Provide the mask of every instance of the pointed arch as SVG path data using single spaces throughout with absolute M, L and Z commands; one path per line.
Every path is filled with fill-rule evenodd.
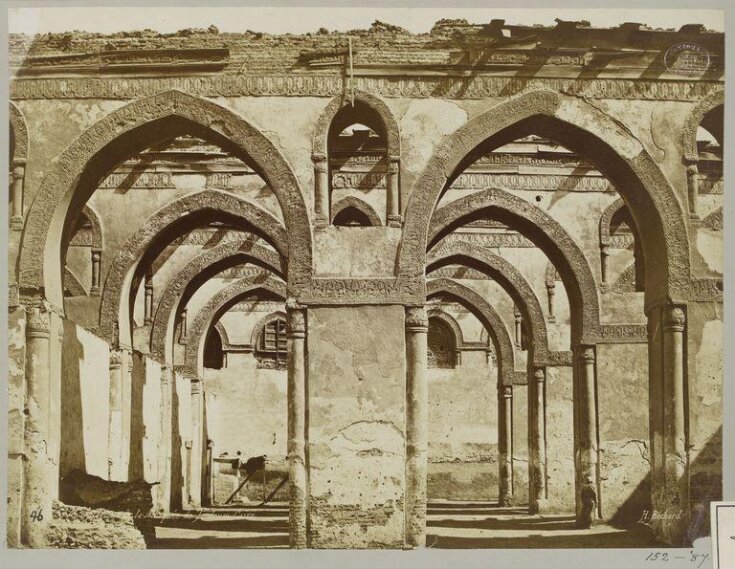
M 257 349 L 258 341 L 266 326 L 272 322 L 281 319 L 279 320 L 287 321 L 287 314 L 283 311 L 276 311 L 264 316 L 253 328 L 251 335 L 251 345 L 254 350 Z
M 613 217 L 619 210 L 625 207 L 625 202 L 619 197 L 604 210 L 601 216 L 599 226 L 599 237 L 601 246 L 610 246 L 610 230 Z
M 105 281 L 101 299 L 99 332 L 101 337 L 114 344 L 118 341 L 114 336 L 115 323 L 119 323 L 119 336 L 121 340 L 129 336 L 129 323 L 126 310 L 131 310 L 124 302 L 124 291 L 135 290 L 143 276 L 140 271 L 147 259 L 153 259 L 160 250 L 174 239 L 186 233 L 192 226 L 213 221 L 226 221 L 244 229 L 252 229 L 260 236 L 271 243 L 282 256 L 286 257 L 288 253 L 288 238 L 286 232 L 277 219 L 267 212 L 254 204 L 227 192 L 216 190 L 204 190 L 197 193 L 189 194 L 170 203 L 151 216 L 146 223 L 129 237 L 112 262 Z
M 427 277 L 434 270 L 453 264 L 461 264 L 483 272 L 495 280 L 506 292 L 518 307 L 531 333 L 534 365 L 538 367 L 555 364 L 556 360 L 550 353 L 545 319 L 539 302 L 530 285 L 520 272 L 508 261 L 483 247 L 460 241 L 441 244 L 430 251 L 427 257 Z
M 81 209 L 80 216 L 85 218 L 90 223 L 90 239 L 81 245 L 91 247 L 94 249 L 104 250 L 104 240 L 101 222 L 99 216 L 93 208 L 88 203 Z M 75 239 L 72 235 L 69 246 L 75 245 Z
M 690 271 L 688 236 L 681 205 L 666 178 L 640 142 L 619 123 L 581 99 L 546 90 L 539 90 L 525 93 L 498 104 L 467 123 L 445 139 L 414 183 L 406 210 L 406 217 L 398 262 L 400 275 L 405 278 L 417 277 L 423 273 L 429 228 L 434 210 L 443 191 L 463 169 L 478 148 L 485 145 L 495 148 L 530 133 L 547 136 L 584 156 L 594 156 L 595 164 L 614 184 L 627 204 L 637 225 L 641 230 L 646 265 L 652 269 L 647 274 L 646 305 L 651 306 L 673 299 L 685 301 L 689 294 Z
M 514 375 L 514 354 L 512 344 L 506 327 L 501 318 L 490 304 L 480 295 L 471 289 L 450 279 L 443 278 L 428 280 L 427 285 L 427 299 L 441 295 L 448 296 L 463 306 L 475 315 L 483 324 L 488 331 L 497 355 L 498 363 L 498 380 L 500 385 L 507 386 L 513 384 Z
M 286 297 L 286 287 L 285 283 L 270 276 L 266 272 L 262 274 L 242 279 L 226 287 L 211 298 L 200 310 L 196 316 L 189 330 L 185 353 L 185 373 L 192 377 L 201 377 L 204 345 L 204 340 L 209 329 L 219 318 L 245 295 L 257 290 L 264 290 L 277 295 L 285 301 Z
M 217 321 L 214 327 L 221 339 L 223 351 L 231 347 L 229 337 L 225 327 L 221 321 Z
M 695 162 L 699 160 L 699 154 L 697 146 L 697 131 L 706 115 L 719 106 L 724 106 L 725 100 L 725 94 L 723 89 L 710 94 L 693 107 L 686 119 L 682 132 L 682 138 L 683 156 L 686 161 Z
M 462 330 L 456 319 L 451 315 L 445 311 L 438 308 L 433 308 L 427 311 L 427 319 L 435 318 L 445 323 L 453 332 L 456 342 L 457 347 L 460 348 L 465 343 Z
M 247 263 L 253 263 L 281 278 L 285 278 L 285 260 L 275 252 L 249 240 L 239 240 L 222 244 L 205 251 L 192 260 L 169 282 L 158 303 L 151 331 L 151 355 L 162 362 L 171 362 L 173 357 L 172 346 L 176 316 L 203 283 L 225 269 Z
M 429 249 L 451 231 L 469 221 L 486 215 L 501 216 L 546 253 L 559 271 L 570 299 L 570 308 L 572 315 L 572 342 L 580 341 L 594 344 L 599 334 L 599 303 L 596 284 L 588 263 L 583 253 L 561 225 L 538 207 L 505 191 L 497 189 L 487 189 L 456 200 L 438 209 L 433 216 L 428 232 L 428 243 Z
M 20 287 L 28 294 L 40 294 L 61 309 L 61 278 L 59 246 L 68 227 L 68 213 L 80 208 L 88 199 L 101 179 L 111 171 L 120 161 L 162 139 L 185 134 L 193 134 L 215 143 L 252 166 L 276 195 L 281 209 L 288 238 L 288 250 L 292 260 L 288 268 L 289 283 L 303 283 L 312 277 L 312 239 L 308 213 L 301 190 L 292 169 L 272 142 L 250 123 L 232 111 L 210 101 L 174 89 L 134 101 L 112 112 L 84 131 L 56 161 L 52 169 L 43 181 L 29 212 L 20 255 L 18 271 Z
M 386 139 L 387 150 L 388 156 L 400 156 L 400 133 L 397 121 L 387 104 L 383 100 L 376 96 L 361 90 L 354 90 L 354 100 L 361 103 L 374 112 L 379 118 L 383 126 Z M 333 99 L 326 107 L 316 122 L 312 142 L 312 156 L 328 156 L 328 138 L 330 127 L 337 113 L 344 107 L 351 104 L 351 100 L 344 94 Z
M 349 208 L 353 208 L 363 214 L 369 221 L 371 226 L 381 226 L 382 224 L 380 217 L 374 209 L 365 201 L 353 196 L 347 196 L 332 206 L 332 222 L 340 213 Z

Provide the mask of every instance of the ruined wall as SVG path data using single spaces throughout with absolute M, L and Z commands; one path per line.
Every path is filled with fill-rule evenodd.
M 404 309 L 400 306 L 364 306 L 352 308 L 315 308 L 309 310 L 307 327 L 309 424 L 308 429 L 308 451 L 310 470 L 310 498 L 311 546 L 316 547 L 402 547 L 404 538 L 405 452 L 405 368 Z
M 85 473 L 105 479 L 109 479 L 108 461 L 109 455 L 108 440 L 109 418 L 109 346 L 102 340 L 75 324 L 65 320 L 61 361 L 63 376 L 61 396 L 61 440 L 60 475 L 64 476 L 74 470 L 80 470 Z

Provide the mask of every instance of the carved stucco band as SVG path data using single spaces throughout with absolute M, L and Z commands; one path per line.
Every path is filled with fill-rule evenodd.
M 593 343 L 599 332 L 599 308 L 596 284 L 584 254 L 560 224 L 536 206 L 520 198 L 498 189 L 488 189 L 454 201 L 435 212 L 428 233 L 428 245 L 432 245 L 448 231 L 462 222 L 463 218 L 472 213 L 483 209 L 500 211 L 522 221 L 522 229 L 525 235 L 544 251 L 559 270 L 569 297 L 570 310 L 572 315 L 572 343 L 578 338 L 588 338 L 587 343 Z M 533 234 L 527 231 L 528 223 L 532 224 Z
M 286 300 L 286 288 L 285 283 L 270 276 L 265 272 L 260 275 L 242 279 L 228 286 L 213 296 L 199 311 L 189 329 L 188 338 L 185 351 L 185 373 L 190 377 L 199 377 L 203 362 L 201 356 L 203 349 L 203 343 L 210 326 L 218 320 L 220 316 L 243 296 L 248 293 L 259 289 L 271 292 Z
M 294 260 L 288 267 L 288 284 L 309 282 L 312 272 L 312 240 L 308 211 L 296 178 L 288 164 L 276 147 L 255 127 L 235 113 L 213 102 L 175 90 L 160 93 L 134 101 L 110 113 L 97 123 L 84 131 L 55 162 L 51 170 L 44 180 L 30 209 L 19 260 L 19 284 L 24 290 L 39 294 L 43 289 L 46 297 L 58 302 L 61 298 L 61 270 L 55 266 L 63 223 L 58 220 L 65 218 L 67 211 L 56 211 L 72 192 L 83 194 L 75 197 L 84 204 L 95 188 L 91 187 L 80 188 L 76 184 L 90 160 L 112 142 L 125 135 L 135 137 L 141 127 L 157 124 L 156 135 L 161 136 L 160 128 L 169 127 L 171 135 L 181 134 L 192 125 L 226 141 L 237 155 L 248 162 L 274 192 L 280 205 L 288 238 L 288 249 Z M 142 146 L 148 141 L 142 136 L 138 143 Z M 50 258 L 52 265 L 45 266 Z M 46 274 L 47 269 L 56 274 Z M 176 119 L 166 122 L 161 119 Z
M 331 219 L 333 224 L 334 220 L 339 213 L 348 208 L 353 208 L 364 214 L 370 222 L 370 226 L 381 226 L 382 224 L 380 217 L 370 204 L 363 200 L 354 196 L 347 196 L 332 206 Z
M 430 251 L 427 257 L 427 274 L 434 268 L 439 268 L 451 264 L 464 264 L 484 272 L 493 278 L 508 294 L 519 308 L 522 316 L 532 334 L 533 354 L 534 366 L 543 366 L 550 365 L 548 355 L 549 351 L 546 324 L 540 304 L 531 287 L 523 276 L 510 262 L 482 247 L 461 241 L 454 241 L 450 243 L 442 243 Z
M 614 184 L 628 205 L 635 220 L 648 220 L 642 228 L 642 245 L 651 264 L 660 266 L 661 270 L 647 272 L 646 305 L 651 306 L 670 298 L 685 298 L 688 288 L 690 263 L 687 230 L 678 201 L 673 190 L 657 165 L 637 140 L 605 114 L 584 101 L 551 91 L 541 90 L 524 93 L 499 104 L 470 121 L 446 139 L 414 182 L 407 207 L 399 260 L 399 274 L 408 277 L 422 274 L 430 222 L 439 198 L 458 167 L 469 153 L 480 144 L 501 131 L 531 117 L 539 116 L 559 122 L 561 137 L 567 131 L 581 135 L 574 146 L 579 146 L 588 140 L 602 146 L 616 163 Z
M 427 299 L 436 296 L 448 296 L 458 302 L 474 314 L 487 329 L 494 346 L 498 361 L 498 380 L 500 385 L 512 385 L 514 377 L 514 354 L 511 340 L 506 327 L 502 320 L 495 310 L 480 294 L 465 286 L 450 279 L 442 278 L 428 281 L 427 286 Z
M 251 241 L 235 241 L 219 245 L 200 254 L 187 264 L 168 284 L 158 304 L 151 332 L 151 355 L 163 363 L 169 361 L 171 356 L 169 351 L 174 325 L 173 318 L 177 313 L 180 306 L 184 306 L 199 287 L 192 284 L 200 285 L 206 278 L 214 276 L 213 271 L 219 271 L 229 267 L 253 261 L 270 270 L 276 275 L 283 278 L 285 273 L 285 262 L 279 254 Z
M 233 218 L 246 229 L 252 227 L 267 240 L 284 256 L 288 256 L 288 245 L 286 232 L 276 218 L 252 203 L 225 192 L 214 190 L 206 190 L 185 196 L 167 205 L 151 216 L 143 226 L 130 236 L 113 261 L 106 278 L 100 308 L 100 321 L 99 332 L 102 338 L 113 342 L 113 323 L 118 320 L 126 280 L 139 261 L 165 228 L 176 224 L 182 235 L 188 228 L 186 221 L 191 215 L 201 212 L 208 212 L 215 218 L 221 213 Z M 121 322 L 120 334 L 125 330 L 125 323 Z
M 72 77 L 36 79 L 14 79 L 10 85 L 10 95 L 13 100 L 34 99 L 94 99 L 123 100 L 152 95 L 166 89 L 179 89 L 204 97 L 272 97 L 276 96 L 309 97 L 333 97 L 346 93 L 348 79 L 341 74 L 300 74 L 290 71 L 279 75 L 242 74 L 202 76 L 142 77 Z M 486 99 L 494 97 L 507 97 L 521 93 L 540 81 L 548 88 L 576 96 L 594 99 L 608 99 L 670 101 L 690 101 L 721 88 L 722 81 L 677 80 L 598 78 L 574 78 L 504 77 L 483 75 L 447 77 L 443 76 L 402 77 L 398 82 L 394 76 L 354 76 L 355 92 L 361 91 L 388 98 L 432 98 L 439 92 L 444 99 Z

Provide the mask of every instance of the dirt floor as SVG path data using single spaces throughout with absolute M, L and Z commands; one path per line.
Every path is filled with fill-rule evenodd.
M 649 547 L 655 545 L 648 528 L 642 525 L 631 529 L 619 529 L 606 524 L 598 524 L 587 530 L 575 528 L 573 516 L 548 515 L 529 515 L 525 508 L 504 508 L 489 502 L 465 502 L 431 501 L 427 513 L 427 548 L 573 548 L 596 547 L 616 548 Z M 162 549 L 258 548 L 288 548 L 288 505 L 283 502 L 250 508 L 206 508 L 197 513 L 181 514 L 155 521 L 155 535 L 148 547 Z

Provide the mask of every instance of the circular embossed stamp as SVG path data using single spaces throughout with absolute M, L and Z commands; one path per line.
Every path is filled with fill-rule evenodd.
M 664 62 L 667 69 L 672 72 L 680 75 L 689 76 L 699 76 L 709 68 L 710 62 L 710 56 L 707 50 L 703 47 L 693 42 L 679 42 L 669 47 L 664 55 Z

